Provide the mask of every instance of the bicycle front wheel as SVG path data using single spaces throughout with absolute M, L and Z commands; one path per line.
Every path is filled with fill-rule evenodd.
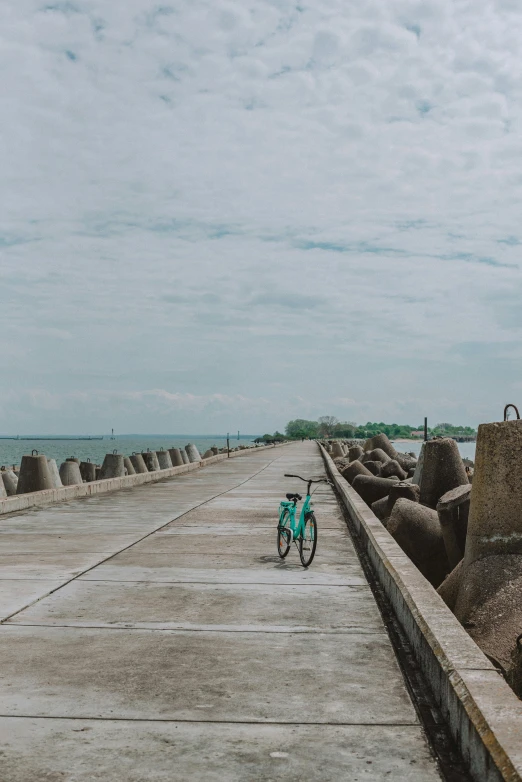
M 317 533 L 317 524 L 314 512 L 310 511 L 307 515 L 304 522 L 304 529 L 301 537 L 299 541 L 299 553 L 302 565 L 306 568 L 311 564 L 316 552 L 318 534 Z
M 291 545 L 291 538 L 290 515 L 289 511 L 285 510 L 278 526 L 278 532 L 277 539 L 279 556 L 283 559 L 287 556 Z

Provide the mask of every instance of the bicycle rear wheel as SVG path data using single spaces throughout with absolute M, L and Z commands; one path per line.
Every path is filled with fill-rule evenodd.
M 314 512 L 310 511 L 305 518 L 303 535 L 299 540 L 299 553 L 302 565 L 305 567 L 309 566 L 314 558 L 317 545 L 317 524 Z
M 291 544 L 290 514 L 288 510 L 285 510 L 278 526 L 278 532 L 277 539 L 279 556 L 284 559 L 288 554 Z

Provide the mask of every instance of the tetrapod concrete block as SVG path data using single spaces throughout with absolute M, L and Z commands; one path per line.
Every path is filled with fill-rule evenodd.
M 143 457 L 141 453 L 133 453 L 130 458 L 130 460 L 135 470 L 136 474 L 140 474 L 148 472 L 148 470 Z
M 160 470 L 159 462 L 157 456 L 156 452 L 152 451 L 142 452 L 143 458 L 149 472 L 158 471 Z
M 9 469 L 10 470 L 4 470 L 1 472 L 2 480 L 7 496 L 11 496 L 16 495 L 17 491 L 18 477 L 13 470 Z
M 331 455 L 333 459 L 337 458 L 341 458 L 345 455 L 342 447 L 340 443 L 336 442 L 334 442 L 332 446 L 332 450 Z
M 184 464 L 181 453 L 179 448 L 170 448 L 169 451 L 171 458 L 172 464 L 174 467 L 178 466 L 182 466 Z
M 369 476 L 359 474 L 354 479 L 352 483 L 353 488 L 356 490 L 366 504 L 370 506 L 378 500 L 388 495 L 394 483 L 398 482 L 398 478 L 382 478 L 371 475 Z
M 389 460 L 381 466 L 380 471 L 380 477 L 390 477 L 395 476 L 401 481 L 405 480 L 408 477 L 407 474 L 396 460 Z
M 187 454 L 190 463 L 193 463 L 201 461 L 201 456 L 197 448 L 194 444 L 190 443 L 186 445 L 185 450 Z
M 454 613 L 484 652 L 501 666 L 509 678 L 518 636 L 522 629 L 522 507 L 522 420 L 499 422 L 479 426 L 476 449 L 475 471 L 471 496 L 467 534 L 459 591 Z
M 24 455 L 21 460 L 20 471 L 17 487 L 17 494 L 24 494 L 53 488 L 53 481 L 46 455 Z
M 361 458 L 364 452 L 362 448 L 358 445 L 348 448 L 348 457 L 351 462 Z
M 349 482 L 347 483 L 353 484 L 355 477 L 359 475 L 372 476 L 372 473 L 359 460 L 356 460 L 344 468 L 340 471 L 342 476 Z
M 83 483 L 83 480 L 81 475 L 80 468 L 76 461 L 65 461 L 60 466 L 60 476 L 63 486 L 76 485 Z
M 124 463 L 124 459 L 123 455 L 115 453 L 110 453 L 105 456 L 102 466 L 100 477 L 101 480 L 124 477 L 125 473 Z
M 457 444 L 452 438 L 436 438 L 425 443 L 422 450 L 420 461 L 412 480 L 420 486 L 420 503 L 435 510 L 438 501 L 442 496 L 452 489 L 469 483 Z
M 124 466 L 127 475 L 132 475 L 136 474 L 136 471 L 132 462 L 130 458 L 131 457 L 124 457 Z
M 440 585 L 450 570 L 438 518 L 436 511 L 409 500 L 400 498 L 396 502 L 388 522 L 387 529 L 410 559 L 435 588 Z
M 163 470 L 172 468 L 172 463 L 170 455 L 168 451 L 161 450 L 156 452 L 160 469 Z
M 83 481 L 88 482 L 92 482 L 96 480 L 96 465 L 88 461 L 82 461 L 80 464 L 80 473 Z
M 213 457 L 214 455 L 213 451 L 210 449 L 209 449 L 204 453 L 202 458 L 205 459 Z
M 450 566 L 454 569 L 464 555 L 466 541 L 471 492 L 472 487 L 468 484 L 457 487 L 444 494 L 437 504 L 437 511 Z
M 181 456 L 184 464 L 186 464 L 190 463 L 190 461 L 185 449 L 180 449 Z M 235 449 L 231 449 L 231 451 L 233 450 Z
M 53 488 L 61 488 L 63 485 L 60 476 L 58 467 L 55 459 L 51 458 L 48 458 L 49 469 L 51 476 L 53 484 Z

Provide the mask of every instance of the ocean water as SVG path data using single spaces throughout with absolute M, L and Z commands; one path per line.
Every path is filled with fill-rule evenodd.
M 393 441 L 394 446 L 398 452 L 413 452 L 417 455 L 419 454 L 422 446 L 422 441 Z M 466 442 L 464 443 L 457 443 L 460 453 L 463 458 L 467 458 L 473 461 L 475 460 L 476 442 Z
M 115 451 L 124 455 L 150 450 L 166 449 L 173 447 L 183 448 L 189 443 L 195 444 L 202 455 L 206 450 L 215 445 L 219 448 L 226 447 L 226 435 L 120 435 L 112 439 L 108 435 L 102 440 L 83 440 L 71 439 L 55 441 L 29 440 L 0 440 L 0 465 L 19 464 L 22 456 L 30 453 L 34 449 L 48 457 L 56 459 L 58 465 L 68 457 L 77 457 L 81 460 L 89 460 L 96 464 L 101 464 L 106 454 Z M 251 444 L 258 435 L 244 435 L 238 441 L 237 436 L 230 438 L 230 448 Z

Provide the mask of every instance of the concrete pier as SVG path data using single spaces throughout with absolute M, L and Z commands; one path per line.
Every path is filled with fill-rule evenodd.
M 308 475 L 325 474 L 317 445 L 306 442 L 228 460 L 155 484 L 10 516 L 0 520 L 0 605 L 4 622 L 0 628 L 0 658 L 2 662 L 0 738 L 2 777 L 12 782 L 46 779 L 103 780 L 107 782 L 134 782 L 174 780 L 244 782 L 276 780 L 322 782 L 342 780 L 433 782 L 441 778 L 419 723 L 393 649 L 332 490 L 324 484 L 314 497 L 319 531 L 317 556 L 308 571 L 302 568 L 295 548 L 283 563 L 276 553 L 277 506 L 286 491 L 303 491 L 304 483 L 283 477 L 286 472 Z

